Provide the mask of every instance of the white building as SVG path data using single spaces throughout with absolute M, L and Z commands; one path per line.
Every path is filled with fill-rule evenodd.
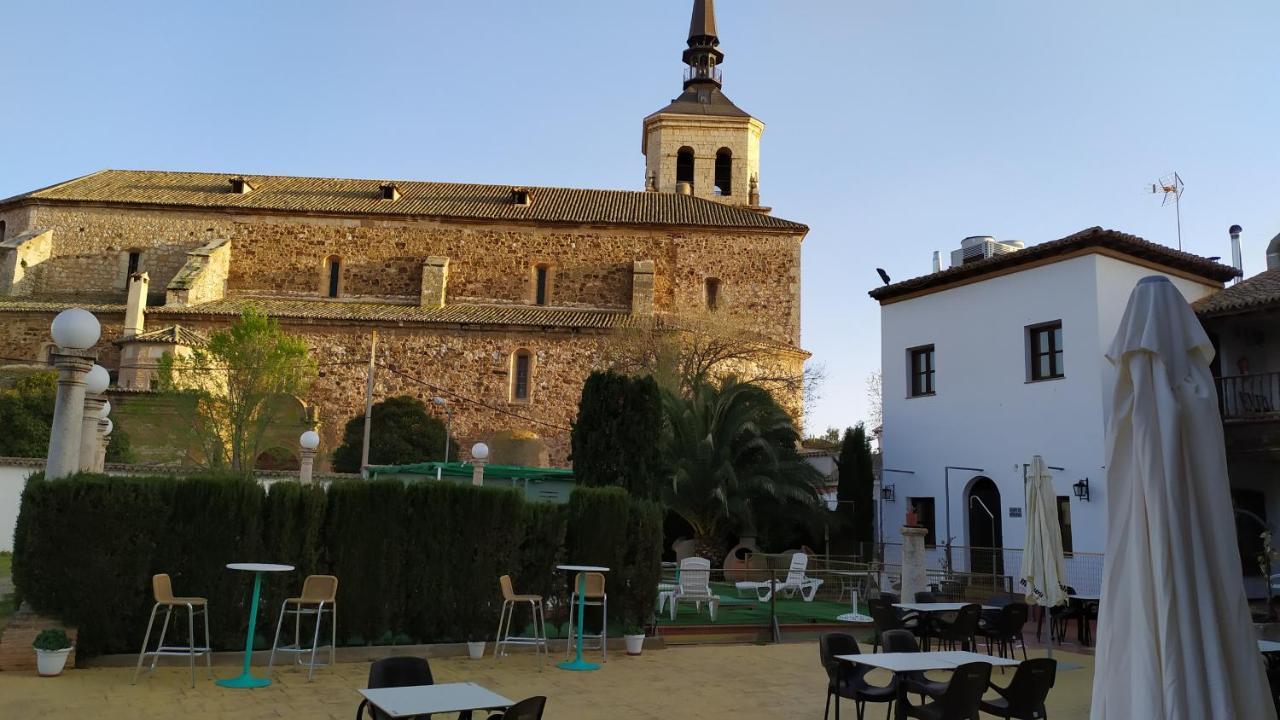
M 878 288 L 869 294 L 882 305 L 883 482 L 882 509 L 885 541 L 896 542 L 908 505 L 915 505 L 921 523 L 932 529 L 927 542 L 941 547 L 951 538 L 950 566 L 953 570 L 1016 575 L 1025 533 L 1023 519 L 1025 465 L 1038 453 L 1053 468 L 1065 544 L 1074 555 L 1067 577 L 1083 593 L 1100 581 L 1100 553 L 1105 549 L 1105 479 L 1104 408 L 1112 368 L 1103 355 L 1117 328 L 1131 290 L 1140 277 L 1165 274 L 1191 303 L 1214 294 L 1235 274 L 1234 268 L 1114 231 L 1093 228 L 1062 239 L 1028 247 L 971 237 L 964 246 L 986 248 L 981 254 L 961 254 L 962 265 Z M 947 554 L 938 549 L 933 562 L 943 566 Z M 1077 484 L 1082 492 L 1087 480 L 1087 499 L 1075 497 Z M 891 547 L 885 561 L 894 562 Z

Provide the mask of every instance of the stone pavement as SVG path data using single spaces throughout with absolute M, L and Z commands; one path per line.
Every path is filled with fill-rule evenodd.
M 550 662 L 539 672 L 539 663 L 529 654 L 475 661 L 464 658 L 431 659 L 436 682 L 474 681 L 513 699 L 540 694 L 550 697 L 545 718 L 583 720 L 624 718 L 647 719 L 743 720 L 749 718 L 821 718 L 827 678 L 818 663 L 817 643 L 811 641 L 779 645 L 685 646 L 647 652 L 638 659 L 614 654 L 600 672 L 575 673 L 558 670 Z M 191 719 L 352 719 L 368 670 L 367 663 L 349 663 L 318 670 L 315 683 L 306 682 L 305 672 L 290 668 L 278 671 L 275 685 L 254 691 L 217 688 L 200 668 L 196 689 L 190 688 L 186 667 L 164 666 L 132 687 L 129 683 L 132 668 L 101 668 L 73 670 L 58 678 L 38 678 L 34 674 L 0 673 L 0 717 L 25 719 L 88 717 L 102 720 Z M 1059 652 L 1055 655 L 1085 667 L 1060 673 L 1049 702 L 1049 717 L 1059 720 L 1087 719 L 1092 679 L 1092 657 Z M 235 674 L 232 667 L 214 667 L 218 678 Z M 854 718 L 852 703 L 845 703 L 843 717 Z M 995 673 L 996 682 L 1004 683 L 1012 675 Z M 884 713 L 883 706 L 868 715 L 879 719 Z M 871 681 L 883 682 L 878 670 Z

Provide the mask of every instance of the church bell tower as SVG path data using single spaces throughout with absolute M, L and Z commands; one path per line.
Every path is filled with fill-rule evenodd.
M 715 15 L 714 0 L 695 0 L 686 48 L 681 56 L 686 66 L 682 93 L 667 106 L 645 118 L 643 124 L 642 151 L 646 159 L 646 190 L 671 193 L 682 192 L 721 202 L 760 210 L 759 187 L 759 142 L 765 125 L 737 107 L 722 93 L 722 73 L 720 67 L 725 57 L 719 46 Z

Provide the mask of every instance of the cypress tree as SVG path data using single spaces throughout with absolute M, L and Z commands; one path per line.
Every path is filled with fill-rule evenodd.
M 838 460 L 839 473 L 838 477 L 837 498 L 841 503 L 852 503 L 852 518 L 853 538 L 859 542 L 866 543 L 873 539 L 874 507 L 874 477 L 870 444 L 867 438 L 864 425 L 860 422 L 856 427 L 846 429 Z
M 657 383 L 649 376 L 634 378 L 607 371 L 592 373 L 584 384 L 577 417 L 573 424 L 571 437 L 573 465 L 576 481 L 583 486 L 621 486 L 636 497 L 653 499 L 657 497 L 662 468 L 660 438 L 663 420 L 662 407 Z

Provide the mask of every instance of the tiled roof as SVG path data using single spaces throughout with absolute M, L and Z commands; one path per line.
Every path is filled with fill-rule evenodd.
M 1211 281 L 1224 282 L 1236 276 L 1235 268 L 1199 256 L 1150 242 L 1137 236 L 1099 227 L 1093 227 L 1060 239 L 1031 246 L 1019 251 L 949 268 L 945 270 L 873 289 L 867 294 L 882 303 L 924 291 L 943 289 L 957 283 L 971 282 L 984 276 L 1002 274 L 1012 268 L 1091 248 L 1107 249 L 1173 269 L 1184 271 Z
M 188 347 L 201 347 L 209 341 L 202 335 L 180 325 L 173 325 L 164 328 L 142 333 L 117 341 L 117 344 L 136 343 L 146 342 L 181 345 Z
M 1275 306 L 1280 306 L 1280 269 L 1272 269 L 1260 273 L 1193 304 L 1194 312 L 1203 317 L 1220 315 Z
M 385 181 L 274 176 L 244 176 L 254 189 L 245 195 L 231 192 L 230 180 L 240 175 L 187 172 L 106 170 L 1 201 L 0 206 L 22 202 L 72 202 L 246 211 L 268 211 L 385 217 L 430 217 L 500 221 L 558 222 L 589 224 L 690 226 L 807 232 L 805 225 L 697 197 L 672 193 L 529 187 L 533 201 L 529 206 L 515 205 L 510 196 L 517 186 L 405 181 L 393 181 L 401 196 L 395 200 L 382 200 L 380 187 Z
M 57 298 L 25 299 L 0 296 L 0 311 L 9 312 L 51 312 L 55 313 L 73 307 L 79 307 L 95 314 L 101 314 L 123 313 L 127 306 L 122 303 L 78 302 L 73 298 Z

